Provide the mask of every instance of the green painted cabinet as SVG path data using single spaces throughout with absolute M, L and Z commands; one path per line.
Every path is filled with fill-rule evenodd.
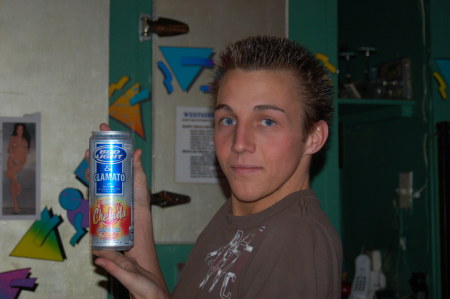
M 441 298 L 440 292 L 441 284 L 440 277 L 438 224 L 439 214 L 435 172 L 437 168 L 437 162 L 433 155 L 435 144 L 435 133 L 433 115 L 437 107 L 432 95 L 430 60 L 430 33 L 436 29 L 429 25 L 436 15 L 428 9 L 430 4 L 443 1 L 393 1 L 383 0 L 370 3 L 352 0 L 339 0 L 338 11 L 339 24 L 338 37 L 339 51 L 353 51 L 357 53 L 360 47 L 374 47 L 378 51 L 370 57 L 371 66 L 401 58 L 409 58 L 412 84 L 412 100 L 354 99 L 338 99 L 339 108 L 340 146 L 341 232 L 345 256 L 344 270 L 352 273 L 354 260 L 358 254 L 367 251 L 380 250 L 382 254 L 383 270 L 387 279 L 387 287 L 400 297 L 412 294 L 410 279 L 414 273 L 421 272 L 426 274 L 430 298 Z M 402 207 L 399 194 L 399 173 L 413 172 L 413 198 L 407 207 Z M 361 55 L 351 63 L 354 77 L 363 77 L 364 59 Z

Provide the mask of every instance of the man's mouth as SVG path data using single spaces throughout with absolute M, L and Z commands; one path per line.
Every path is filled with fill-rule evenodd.
M 237 164 L 239 165 L 232 165 L 231 168 L 235 174 L 241 175 L 245 175 L 254 173 L 258 171 L 262 170 L 262 167 L 253 165 Z

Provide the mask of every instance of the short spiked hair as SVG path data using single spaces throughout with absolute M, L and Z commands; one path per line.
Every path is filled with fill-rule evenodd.
M 233 69 L 240 69 L 246 71 L 269 70 L 284 70 L 291 71 L 293 75 L 297 78 L 300 88 L 301 101 L 305 112 L 304 126 L 305 132 L 310 133 L 314 128 L 314 124 L 321 120 L 325 121 L 331 126 L 333 110 L 331 82 L 327 75 L 327 72 L 322 63 L 313 56 L 307 49 L 291 40 L 286 38 L 270 36 L 254 36 L 236 42 L 227 47 L 221 54 L 218 62 L 216 66 L 216 76 L 211 85 L 212 96 L 216 100 L 221 81 L 226 72 Z

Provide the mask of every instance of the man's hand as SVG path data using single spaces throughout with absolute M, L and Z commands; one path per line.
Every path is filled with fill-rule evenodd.
M 147 271 L 138 264 L 135 259 L 122 255 L 121 253 L 109 250 L 104 250 L 100 251 L 94 250 L 93 254 L 99 257 L 95 260 L 95 264 L 102 267 L 108 272 L 119 280 L 129 291 L 132 297 L 132 298 L 139 299 L 149 298 L 153 299 L 160 298 L 169 298 L 168 294 L 165 291 L 164 286 L 160 286 L 160 283 L 158 277 L 152 273 Z

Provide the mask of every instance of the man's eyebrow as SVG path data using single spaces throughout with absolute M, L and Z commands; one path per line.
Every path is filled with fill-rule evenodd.
M 279 111 L 283 113 L 286 113 L 286 111 L 280 107 L 279 107 L 275 105 L 258 105 L 253 108 L 254 112 L 255 111 L 274 110 Z M 231 107 L 225 104 L 219 104 L 221 105 L 217 105 L 214 109 L 216 111 L 221 110 L 225 110 L 229 112 L 232 112 L 233 110 Z
M 217 105 L 214 109 L 214 111 L 223 110 L 229 111 L 230 112 L 232 111 L 231 107 L 228 107 L 230 106 L 223 104 L 219 104 L 221 105 Z
M 256 105 L 253 110 L 257 111 L 270 110 L 274 110 L 279 111 L 285 113 L 287 112 L 283 109 L 277 106 L 273 105 Z

